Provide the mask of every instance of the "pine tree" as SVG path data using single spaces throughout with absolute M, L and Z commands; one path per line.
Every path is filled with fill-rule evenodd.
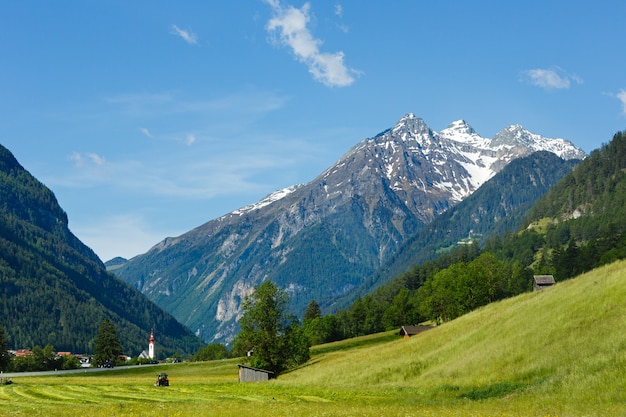
M 10 356 L 7 349 L 7 334 L 1 322 L 0 324 L 0 371 L 6 371 L 10 363 Z
M 114 325 L 109 319 L 105 319 L 102 323 L 98 331 L 98 334 L 96 338 L 94 352 L 94 364 L 97 366 L 103 366 L 106 362 L 116 363 L 119 357 L 123 352 L 123 350 Z
M 316 301 L 312 300 L 307 307 L 303 317 L 303 322 L 307 323 L 307 321 L 322 317 L 322 315 L 320 307 Z

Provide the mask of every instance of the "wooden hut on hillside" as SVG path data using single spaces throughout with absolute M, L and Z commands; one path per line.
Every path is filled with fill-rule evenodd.
M 533 289 L 534 291 L 538 291 L 551 286 L 555 284 L 555 281 L 553 275 L 534 275 L 533 278 Z
M 431 326 L 403 326 L 400 330 L 399 335 L 406 339 L 417 334 L 430 329 L 433 327 Z
M 266 381 L 270 379 L 274 378 L 274 372 L 250 367 L 240 364 L 239 365 L 238 378 L 239 382 L 257 382 Z

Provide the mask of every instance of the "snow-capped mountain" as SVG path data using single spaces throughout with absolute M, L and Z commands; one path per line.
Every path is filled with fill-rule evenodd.
M 516 126 L 508 127 L 492 138 L 482 138 L 464 121 L 456 121 L 439 133 L 429 128 L 421 118 L 408 113 L 393 127 L 372 138 L 364 139 L 310 183 L 291 187 L 272 194 L 258 202 L 208 222 L 177 238 L 167 238 L 145 254 L 134 258 L 115 271 L 117 275 L 140 290 L 207 341 L 228 341 L 234 335 L 241 302 L 260 282 L 270 279 L 290 292 L 294 312 L 301 312 L 313 298 L 323 309 L 356 288 L 386 260 L 394 254 L 405 240 L 448 208 L 462 201 L 512 160 L 539 150 L 548 150 L 566 158 L 584 158 L 582 151 L 563 139 L 547 139 Z

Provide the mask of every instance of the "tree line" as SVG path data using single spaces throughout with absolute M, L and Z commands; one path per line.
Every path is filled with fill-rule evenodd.
M 8 349 L 8 337 L 4 325 L 0 322 L 0 371 L 7 372 L 22 372 L 76 369 L 81 367 L 81 363 L 78 358 L 72 355 L 58 355 L 53 345 L 49 344 L 43 347 L 35 345 L 29 353 L 23 356 L 12 356 Z M 114 324 L 109 319 L 105 319 L 100 325 L 96 339 L 92 366 L 100 367 L 107 363 L 116 364 L 122 364 L 121 357 L 123 349 Z

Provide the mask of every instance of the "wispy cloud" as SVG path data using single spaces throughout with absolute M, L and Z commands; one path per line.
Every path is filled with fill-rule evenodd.
M 106 162 L 104 158 L 94 153 L 87 153 L 87 156 L 92 162 L 93 163 L 98 166 L 103 166 L 105 163 Z
M 67 189 L 91 189 L 104 186 L 116 187 L 118 193 L 127 192 L 134 196 L 143 195 L 154 197 L 164 196 L 191 200 L 204 201 L 225 196 L 256 194 L 261 190 L 267 191 L 267 178 L 275 176 L 282 179 L 293 174 L 294 168 L 319 155 L 321 151 L 312 140 L 277 139 L 274 135 L 263 135 L 258 132 L 248 133 L 255 139 L 242 138 L 242 143 L 248 143 L 244 149 L 233 145 L 232 135 L 221 137 L 202 132 L 178 136 L 180 142 L 194 146 L 176 147 L 167 147 L 167 152 L 151 147 L 138 150 L 133 153 L 114 156 L 108 160 L 92 152 L 74 152 L 67 158 L 73 164 L 62 174 L 46 178 L 46 185 Z M 208 138 L 200 142 L 197 137 Z
M 151 132 L 150 132 L 148 128 L 139 128 L 140 132 L 145 136 L 149 138 L 154 138 L 154 137 Z
M 621 101 L 622 107 L 622 111 L 625 116 L 626 116 L 626 90 L 622 89 L 616 94 L 615 95 L 616 98 Z
M 572 82 L 582 85 L 583 79 L 575 75 L 566 73 L 565 71 L 558 67 L 554 67 L 547 69 L 541 69 L 541 68 L 522 71 L 521 76 L 521 80 L 530 84 L 547 90 L 556 89 L 569 89 Z
M 343 8 L 341 4 L 336 4 L 335 7 L 335 14 L 340 17 L 344 16 L 343 15 Z
M 95 153 L 90 152 L 84 153 L 74 152 L 69 155 L 68 159 L 72 161 L 77 168 L 82 168 L 88 166 L 97 166 L 99 167 L 105 165 L 106 161 L 105 158 Z
M 340 4 L 335 4 L 335 10 L 334 8 L 335 14 L 339 19 L 343 18 L 343 12 L 344 14 L 343 6 Z M 349 27 L 341 23 L 337 23 L 337 25 L 338 29 L 342 31 L 344 33 L 348 33 L 349 31 Z
M 192 32 L 188 30 L 184 30 L 180 28 L 176 25 L 171 25 L 171 32 L 172 34 L 181 38 L 186 42 L 193 45 L 197 44 L 197 35 Z
M 117 256 L 131 257 L 145 252 L 156 243 L 168 236 L 178 236 L 183 231 L 173 231 L 169 230 L 165 232 L 155 230 L 141 214 L 131 213 L 97 218 L 91 218 L 86 222 L 74 222 L 72 228 L 73 232 L 80 236 L 81 240 L 94 250 L 100 257 L 102 261 L 107 261 Z
M 281 96 L 271 92 L 249 89 L 244 91 L 233 93 L 225 96 L 206 98 L 191 98 L 172 93 L 147 93 L 114 95 L 104 98 L 107 103 L 117 106 L 128 116 L 136 118 L 161 118 L 168 116 L 187 114 L 196 114 L 205 118 L 214 115 L 222 117 L 224 113 L 233 114 L 239 119 L 243 116 L 250 117 L 257 115 L 263 115 L 276 110 L 282 108 L 290 98 L 286 96 Z M 143 134 L 150 133 L 147 128 L 139 128 Z
M 188 134 L 186 137 L 185 142 L 188 146 L 192 145 L 196 140 L 196 138 L 194 134 Z
M 306 3 L 299 9 L 292 6 L 283 7 L 278 0 L 265 0 L 273 8 L 274 16 L 268 23 L 266 28 L 270 34 L 276 35 L 275 41 L 279 44 L 290 48 L 298 60 L 306 64 L 314 79 L 330 87 L 344 87 L 353 84 L 358 71 L 345 66 L 343 52 L 329 53 L 321 52 L 319 48 L 323 42 L 313 36 L 308 26 L 310 19 L 310 4 Z

